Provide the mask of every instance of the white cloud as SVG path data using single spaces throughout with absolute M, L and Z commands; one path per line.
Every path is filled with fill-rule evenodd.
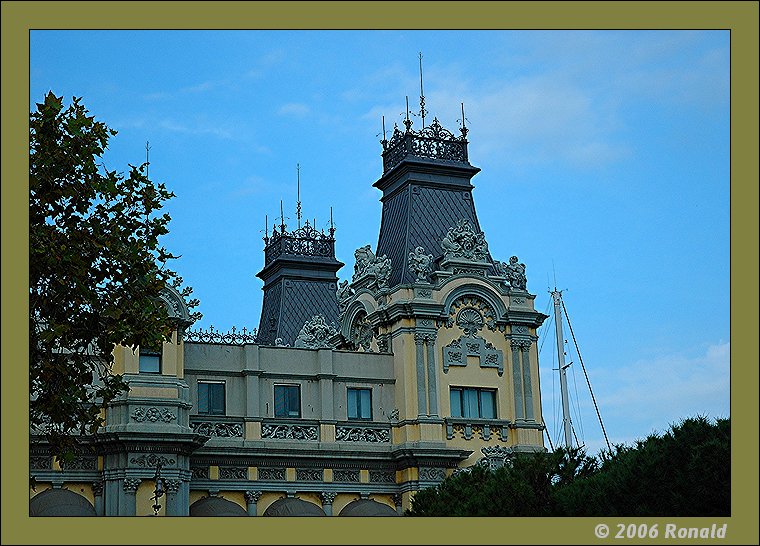
M 639 359 L 621 368 L 591 369 L 587 367 L 597 403 L 611 444 L 630 444 L 653 433 L 663 433 L 682 419 L 702 415 L 712 419 L 730 416 L 730 342 L 721 342 L 706 348 L 701 356 L 689 357 L 679 354 L 663 354 L 650 359 Z M 588 454 L 595 454 L 606 445 L 578 360 L 568 356 L 567 361 L 576 361 L 568 371 L 568 385 L 571 401 L 571 416 L 576 433 L 585 444 Z M 542 360 L 541 381 L 544 420 L 554 443 L 561 441 L 561 407 L 556 367 L 549 357 Z
M 200 124 L 190 125 L 176 122 L 170 119 L 166 119 L 159 122 L 157 126 L 162 129 L 172 132 L 181 133 L 191 135 L 209 135 L 224 139 L 229 139 L 233 138 L 233 132 L 228 128 L 216 126 Z
M 299 117 L 303 117 L 309 114 L 310 110 L 309 106 L 303 103 L 287 103 L 279 107 L 278 114 L 283 115 Z

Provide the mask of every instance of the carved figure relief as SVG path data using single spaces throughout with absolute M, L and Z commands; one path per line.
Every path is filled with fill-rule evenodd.
M 348 302 L 354 295 L 354 290 L 347 281 L 342 281 L 338 286 L 336 295 L 338 300 L 339 310 L 341 315 L 345 312 Z
M 409 253 L 408 262 L 409 270 L 416 274 L 416 280 L 425 282 L 432 270 L 432 266 L 433 256 L 430 254 L 425 255 L 423 247 L 419 246 L 414 251 Z
M 456 258 L 478 262 L 482 262 L 486 261 L 488 252 L 488 246 L 483 232 L 476 233 L 471 223 L 467 219 L 460 220 L 455 227 L 450 228 L 442 240 L 441 245 L 444 255 L 445 260 Z
M 358 313 L 353 322 L 350 329 L 350 340 L 355 350 L 362 349 L 366 352 L 372 352 L 371 348 L 371 344 L 374 334 L 372 326 L 369 320 L 368 320 L 366 312 Z
M 509 263 L 494 261 L 494 265 L 499 276 L 505 277 L 510 286 L 517 290 L 526 290 L 527 281 L 525 264 L 519 262 L 518 256 L 511 256 Z
M 322 315 L 315 315 L 304 324 L 295 341 L 294 347 L 312 349 L 333 348 L 329 341 L 337 332 L 333 326 L 326 323 L 326 318 Z
M 361 279 L 368 277 L 372 278 L 367 286 L 372 289 L 380 289 L 386 287 L 391 273 L 391 260 L 385 255 L 378 257 L 371 251 L 369 244 L 354 251 L 356 260 L 354 274 L 351 283 L 355 283 Z

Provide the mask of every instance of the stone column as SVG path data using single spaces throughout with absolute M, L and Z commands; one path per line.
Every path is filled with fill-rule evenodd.
M 422 416 L 426 415 L 425 375 L 424 364 L 424 353 L 423 344 L 425 340 L 425 335 L 420 333 L 415 333 L 414 338 L 416 346 L 416 360 L 417 382 L 418 406 L 418 416 Z
M 427 362 L 428 384 L 428 396 L 429 410 L 428 414 L 431 416 L 438 416 L 437 401 L 437 379 L 435 360 L 435 345 L 436 333 L 427 333 L 425 337 L 427 345 Z
M 323 510 L 327 516 L 333 516 L 332 505 L 337 495 L 337 492 L 322 492 L 320 495 Z
M 525 410 L 525 418 L 529 420 L 534 420 L 532 395 L 531 372 L 529 357 L 531 342 L 527 340 L 522 342 L 521 348 L 522 350 L 523 391 Z
M 101 480 L 96 482 L 92 483 L 92 489 L 94 497 L 94 508 L 97 516 L 104 516 L 104 507 L 103 496 L 104 484 Z
M 515 419 L 524 419 L 524 404 L 523 400 L 522 373 L 522 363 L 520 358 L 521 340 L 511 340 L 513 376 L 513 387 L 515 403 Z
M 262 491 L 254 490 L 248 490 L 244 492 L 244 497 L 247 504 L 247 511 L 249 516 L 257 516 L 257 502 L 260 498 L 262 494 Z
M 182 494 L 183 486 L 183 481 L 179 479 L 165 479 L 166 491 L 166 516 L 180 516 L 189 515 L 189 507 L 187 502 L 183 502 L 184 495 Z
M 123 494 L 121 497 L 119 504 L 119 516 L 136 516 L 136 492 L 142 480 L 138 478 L 125 478 L 123 481 Z

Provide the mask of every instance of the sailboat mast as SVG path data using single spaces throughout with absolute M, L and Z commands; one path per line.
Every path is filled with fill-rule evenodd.
M 565 446 L 569 448 L 572 447 L 572 433 L 567 384 L 565 358 L 563 330 L 562 329 L 561 291 L 557 291 L 556 288 L 551 293 L 554 303 L 555 321 L 555 325 L 558 355 L 563 417 L 563 425 L 565 441 Z

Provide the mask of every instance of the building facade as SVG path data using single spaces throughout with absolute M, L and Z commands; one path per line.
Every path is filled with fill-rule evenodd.
M 104 410 L 107 422 L 96 438 L 82 440 L 94 445 L 62 470 L 53 460 L 41 439 L 32 435 L 30 470 L 36 484 L 29 507 L 34 515 L 55 502 L 81 506 L 63 498 L 73 493 L 85 498 L 96 515 L 387 515 L 402 514 L 414 493 L 474 464 L 498 465 L 509 452 L 544 450 L 536 330 L 547 317 L 534 309 L 534 296 L 527 291 L 525 268 L 514 255 L 506 263 L 493 258 L 475 212 L 471 179 L 480 170 L 469 163 L 466 126 L 455 136 L 437 122 L 416 131 L 409 120 L 382 143 L 383 173 L 373 185 L 382 192 L 382 218 L 375 252 L 367 245 L 356 250 L 351 280 L 339 281 L 338 272 L 345 265 L 336 260 L 334 230 L 321 233 L 307 223 L 290 232 L 283 223 L 265 235 L 265 266 L 258 275 L 264 282 L 262 312 L 257 332 L 191 331 L 187 307 L 180 294 L 168 287 L 164 300 L 179 328 L 159 352 L 115 348 L 115 373 L 123 373 L 131 390 Z M 157 481 L 166 494 L 155 500 Z

